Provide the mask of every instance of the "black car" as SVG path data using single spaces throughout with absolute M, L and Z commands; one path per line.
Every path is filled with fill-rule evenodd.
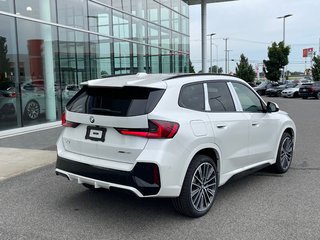
M 266 90 L 273 87 L 279 86 L 279 84 L 275 82 L 262 82 L 261 84 L 256 87 L 254 87 L 254 90 L 260 95 L 264 95 L 266 94 Z
M 294 88 L 297 84 L 290 83 L 288 84 L 284 84 L 279 86 L 268 88 L 265 92 L 266 95 L 270 97 L 279 97 L 281 96 L 281 92 L 285 89 L 290 88 Z
M 303 98 L 303 99 L 307 99 L 309 97 L 313 97 L 317 99 L 320 99 L 320 82 L 316 82 L 312 83 L 306 83 L 302 84 L 302 85 L 299 90 L 299 96 Z

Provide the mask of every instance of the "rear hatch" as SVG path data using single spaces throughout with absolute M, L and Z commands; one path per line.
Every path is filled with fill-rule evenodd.
M 313 84 L 311 83 L 309 84 L 302 84 L 300 88 L 299 89 L 299 93 L 307 93 L 312 91 L 312 88 Z
M 70 126 L 65 128 L 63 135 L 63 142 L 64 146 L 67 151 L 91 157 L 126 163 L 133 163 L 144 148 L 148 140 L 147 138 L 133 136 L 121 134 L 121 130 L 128 129 L 137 129 L 137 131 L 150 128 L 147 115 L 153 110 L 161 98 L 165 90 L 166 84 L 162 82 L 157 88 L 153 87 L 130 86 L 116 87 L 109 87 L 85 85 L 70 101 L 66 106 L 65 119 L 66 117 L 65 125 Z

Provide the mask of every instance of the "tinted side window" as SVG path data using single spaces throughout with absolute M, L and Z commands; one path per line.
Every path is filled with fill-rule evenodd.
M 235 108 L 231 94 L 229 91 L 228 87 L 225 82 L 217 82 L 213 83 L 209 83 L 207 84 L 208 88 L 208 92 L 209 104 L 212 112 L 231 112 L 235 111 Z
M 264 109 L 261 101 L 260 100 L 253 91 L 246 86 L 242 84 L 238 83 L 232 83 L 233 86 L 238 96 L 244 112 L 264 112 Z
M 179 105 L 182 107 L 194 110 L 203 111 L 205 110 L 204 95 L 204 91 L 202 82 L 198 84 L 186 85 L 182 87 L 179 98 Z

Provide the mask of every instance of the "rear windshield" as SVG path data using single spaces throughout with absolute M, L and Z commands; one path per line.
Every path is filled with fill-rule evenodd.
M 84 86 L 69 102 L 66 107 L 68 111 L 79 113 L 113 116 L 134 116 L 148 114 L 153 110 L 161 98 L 165 90 L 159 89 L 136 87 L 111 88 L 97 87 L 92 87 Z

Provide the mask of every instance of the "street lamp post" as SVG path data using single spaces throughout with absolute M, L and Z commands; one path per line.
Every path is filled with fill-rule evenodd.
M 277 17 L 277 19 L 283 19 L 283 42 L 285 45 L 285 19 L 292 16 L 292 14 L 288 14 L 280 17 Z
M 216 49 L 216 73 L 220 73 L 218 72 L 219 68 L 218 57 L 219 56 L 218 51 L 218 45 L 213 43 L 211 44 L 214 45 Z
M 216 33 L 212 33 L 206 36 L 210 36 L 210 71 L 212 74 L 212 36 L 216 35 Z
M 292 14 L 288 14 L 283 16 L 277 17 L 277 19 L 283 19 L 283 43 L 285 48 L 285 19 L 292 16 Z M 282 80 L 284 80 L 286 69 L 285 71 L 286 67 L 284 65 L 283 72 Z

